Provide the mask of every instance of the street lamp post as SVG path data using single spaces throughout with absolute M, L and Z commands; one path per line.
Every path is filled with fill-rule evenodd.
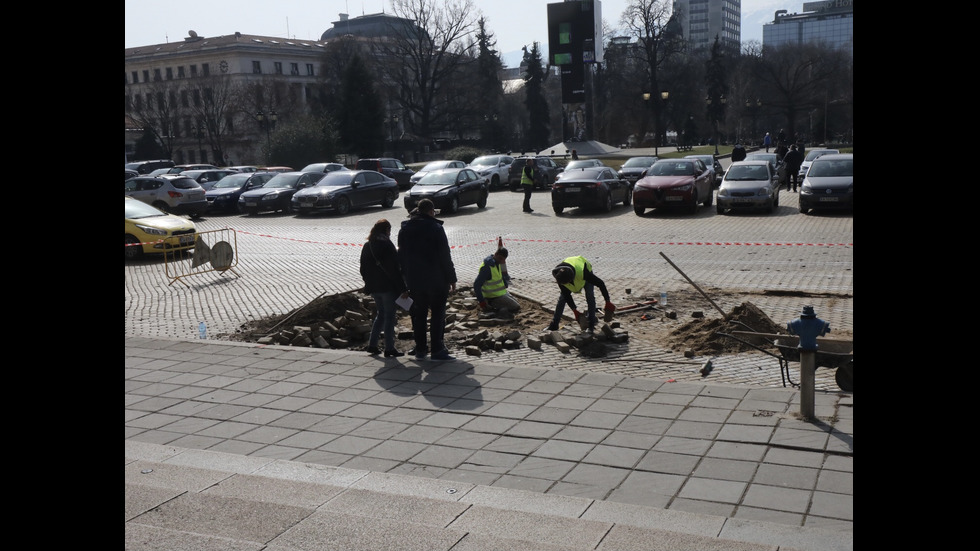
M 271 148 L 270 130 L 276 123 L 278 116 L 275 110 L 274 110 L 269 113 L 268 118 L 266 116 L 261 110 L 256 113 L 256 117 L 261 127 L 264 127 L 267 138 L 267 149 Z
M 749 113 L 752 121 L 751 134 L 754 138 L 756 130 L 756 124 L 757 116 L 758 112 L 762 105 L 761 99 L 757 99 L 755 103 L 750 100 L 745 100 L 745 106 Z
M 490 140 L 491 150 L 494 150 L 495 142 L 496 126 L 496 122 L 498 119 L 498 115 L 495 113 L 491 115 L 485 114 L 483 117 L 486 125 L 490 130 Z
M 661 136 L 665 135 L 666 131 L 666 124 L 661 131 L 660 118 L 660 110 L 658 110 L 657 117 L 657 129 L 658 133 L 656 137 L 655 148 L 655 156 L 659 156 L 659 147 L 661 139 Z M 666 107 L 669 97 L 669 91 L 663 90 L 660 95 L 663 104 L 662 107 L 662 111 L 666 111 Z
M 714 155 L 718 157 L 719 153 L 718 144 L 720 140 L 719 126 L 718 119 L 715 113 L 711 112 L 711 106 L 713 101 L 710 95 L 708 95 L 705 100 L 709 110 L 709 115 L 713 122 L 715 134 L 714 143 L 715 141 L 715 150 Z M 721 95 L 718 99 L 718 105 L 717 109 L 723 113 L 724 105 L 728 102 L 724 95 Z
M 201 155 L 202 147 L 203 129 L 199 126 L 195 126 L 190 129 L 196 134 L 198 149 L 196 154 L 195 159 Z M 204 161 L 203 156 L 199 161 L 203 163 Z M 191 161 L 194 162 L 194 159 Z
M 393 155 L 397 157 L 397 142 L 394 135 L 399 121 L 399 115 L 393 115 L 388 118 L 389 128 L 389 140 L 391 141 L 392 147 Z

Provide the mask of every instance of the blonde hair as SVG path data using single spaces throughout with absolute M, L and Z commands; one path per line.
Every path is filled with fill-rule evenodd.
M 382 218 L 377 221 L 371 229 L 367 239 L 369 240 L 375 239 L 380 235 L 386 236 L 389 234 L 392 227 L 390 222 L 386 219 Z

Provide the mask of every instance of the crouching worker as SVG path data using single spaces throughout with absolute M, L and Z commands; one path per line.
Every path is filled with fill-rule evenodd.
M 598 286 L 605 301 L 605 311 L 610 312 L 615 311 L 615 306 L 611 303 L 608 291 L 603 281 L 593 273 L 591 263 L 582 256 L 567 257 L 553 269 L 552 274 L 558 284 L 560 292 L 553 319 L 548 329 L 557 331 L 566 303 L 572 309 L 575 319 L 583 330 L 593 331 L 597 322 L 596 313 L 596 305 L 594 288 Z M 577 310 L 571 293 L 581 293 L 584 288 L 587 307 L 585 317 Z
M 495 311 L 499 314 L 510 316 L 520 310 L 520 305 L 515 298 L 508 293 L 507 289 L 509 285 L 510 278 L 506 271 L 506 260 L 508 256 L 508 252 L 506 248 L 501 247 L 493 254 L 486 257 L 480 267 L 473 285 L 474 292 L 479 304 L 481 311 L 486 312 Z

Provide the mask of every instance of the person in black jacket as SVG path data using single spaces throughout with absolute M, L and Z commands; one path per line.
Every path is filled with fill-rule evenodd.
M 736 144 L 733 148 L 730 158 L 732 162 L 736 162 L 741 161 L 745 159 L 747 154 L 745 148 L 740 144 Z
M 431 310 L 431 319 L 428 323 L 432 349 L 431 359 L 436 360 L 453 360 L 444 344 L 446 304 L 450 293 L 455 292 L 457 278 L 446 233 L 443 227 L 443 221 L 436 219 L 434 205 L 430 199 L 422 199 L 408 220 L 402 222 L 398 237 L 398 256 L 413 302 L 410 310 L 415 342 L 414 352 L 416 360 L 424 360 L 429 350 L 427 344 L 427 318 Z
M 798 150 L 796 144 L 792 144 L 782 161 L 786 166 L 788 173 L 789 186 L 791 186 L 791 191 L 796 192 L 797 188 L 800 183 L 798 173 L 803 160 L 803 156 Z
M 400 296 L 404 298 L 408 296 L 408 289 L 403 278 L 395 247 L 390 239 L 391 223 L 383 218 L 374 223 L 360 256 L 360 273 L 364 282 L 364 292 L 372 296 L 378 310 L 371 329 L 367 351 L 373 355 L 381 352 L 378 347 L 380 336 L 383 330 L 385 342 L 384 357 L 397 357 L 405 355 L 395 348 L 396 299 Z

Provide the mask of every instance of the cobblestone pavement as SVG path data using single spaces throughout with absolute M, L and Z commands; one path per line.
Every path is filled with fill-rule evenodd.
M 498 235 L 510 251 L 513 292 L 545 305 L 554 304 L 555 291 L 549 270 L 564 257 L 580 254 L 588 257 L 614 297 L 625 297 L 624 289 L 630 288 L 632 297 L 655 296 L 662 284 L 668 292 L 691 291 L 693 282 L 710 296 L 717 291 L 734 292 L 737 299 L 716 299 L 717 307 L 726 312 L 748 299 L 780 325 L 797 318 L 803 305 L 813 305 L 818 317 L 830 323 L 831 332 L 853 331 L 853 217 L 850 213 L 803 215 L 798 212 L 797 194 L 782 191 L 777 213 L 716 214 L 714 207 L 700 207 L 696 215 L 650 212 L 638 217 L 631 208 L 618 205 L 609 213 L 568 210 L 559 217 L 551 211 L 548 191 L 534 193 L 531 214 L 521 213 L 522 193 L 492 192 L 487 208 L 465 207 L 455 214 L 437 214 L 445 223 L 460 283 L 470 285 L 483 258 L 495 249 Z M 391 209 L 372 207 L 343 216 L 328 214 L 304 217 L 279 213 L 254 216 L 220 215 L 202 217 L 195 222 L 207 245 L 226 240 L 234 253 L 228 269 L 215 270 L 215 263 L 153 259 L 125 263 L 126 336 L 197 338 L 199 322 L 205 321 L 210 339 L 231 333 L 248 321 L 291 312 L 318 297 L 352 290 L 362 286 L 357 265 L 361 246 L 374 222 L 384 216 L 397 228 L 407 214 L 400 201 Z M 493 354 L 492 362 L 691 381 L 783 387 L 786 376 L 799 383 L 799 363 L 790 363 L 789 373 L 783 373 L 777 358 L 759 351 L 712 358 L 713 370 L 703 378 L 699 366 L 685 363 L 706 361 L 639 343 L 612 345 L 607 358 L 593 359 L 562 353 L 550 346 L 538 351 L 525 348 Z M 816 390 L 838 391 L 832 368 L 816 372 Z M 704 311 L 707 317 L 720 315 L 706 300 Z

